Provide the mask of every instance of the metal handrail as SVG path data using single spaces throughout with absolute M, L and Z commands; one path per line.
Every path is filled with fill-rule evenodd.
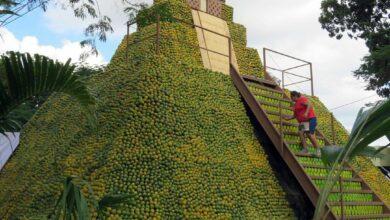
M 238 72 L 234 66 L 230 65 L 231 72 L 231 76 L 236 87 L 245 101 L 252 111 L 255 117 L 262 127 L 274 145 L 277 151 L 281 156 L 295 177 L 302 187 L 308 197 L 315 206 L 319 197 L 319 192 L 311 178 L 307 174 L 304 169 L 304 168 L 299 162 L 293 152 L 288 147 L 288 145 L 284 139 L 284 137 L 282 141 L 282 133 L 279 128 L 278 130 L 275 126 L 268 118 L 266 111 L 262 108 L 260 104 L 246 85 L 242 76 L 238 74 Z M 331 210 L 330 215 L 325 218 L 327 219 L 336 220 L 337 218 Z M 326 211 L 330 210 L 330 207 L 326 203 Z
M 157 22 L 156 23 L 156 33 L 152 35 L 146 37 L 130 44 L 129 41 L 130 29 L 131 25 L 133 25 L 137 23 L 135 21 L 126 23 L 127 27 L 126 48 L 126 61 L 128 61 L 128 52 L 130 47 L 139 43 L 147 40 L 151 38 L 156 37 L 156 53 L 159 54 L 159 50 L 161 41 L 161 18 L 159 14 L 157 14 L 156 17 Z M 182 19 L 174 17 L 172 17 L 174 20 L 187 25 L 195 28 L 199 28 L 203 30 L 217 35 L 228 39 L 229 49 L 229 54 L 224 54 L 220 52 L 213 50 L 210 49 L 206 47 L 201 47 L 198 43 L 197 47 L 198 47 L 209 52 L 221 55 L 227 57 L 229 57 L 229 62 L 230 64 L 232 60 L 231 47 L 232 41 L 230 36 L 219 33 L 215 31 L 193 23 L 190 23 Z
M 285 89 L 285 87 L 310 81 L 311 83 L 311 95 L 314 96 L 314 90 L 313 71 L 313 67 L 311 62 L 283 53 L 271 49 L 265 48 L 263 48 L 263 52 L 264 72 L 267 72 L 267 69 L 271 69 L 282 73 L 282 88 Z M 285 57 L 299 61 L 305 63 L 300 65 L 299 65 L 287 68 L 288 69 L 280 69 L 268 66 L 267 63 L 267 52 L 271 52 Z M 310 68 L 310 77 L 307 77 L 293 73 L 287 71 L 299 68 L 309 66 Z M 286 74 L 291 75 L 298 77 L 308 79 L 304 81 L 295 82 L 290 84 L 285 85 L 285 76 Z

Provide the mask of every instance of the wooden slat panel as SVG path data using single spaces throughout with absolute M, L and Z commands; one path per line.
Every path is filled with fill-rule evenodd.
M 219 0 L 208 0 L 207 7 L 207 12 L 212 15 L 219 17 L 221 17 L 222 11 L 222 2 Z
M 188 5 L 189 3 L 190 7 L 198 10 L 200 9 L 200 0 L 188 0 Z

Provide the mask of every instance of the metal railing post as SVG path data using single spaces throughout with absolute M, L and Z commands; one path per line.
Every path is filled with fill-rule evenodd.
M 310 65 L 310 74 L 311 88 L 311 95 L 314 96 L 314 88 L 313 73 L 313 67 L 311 62 Z
M 160 16 L 158 13 L 157 18 L 156 33 L 156 53 L 159 54 L 160 50 L 160 37 L 161 27 L 160 20 Z
M 341 220 L 344 220 L 345 212 L 344 207 L 343 192 L 342 178 L 340 175 L 339 180 L 340 195 L 341 211 Z M 344 165 L 345 164 L 342 164 L 342 170 Z
M 331 124 L 332 138 L 333 145 L 336 145 L 335 133 L 334 120 L 334 116 L 332 112 L 331 115 Z
M 279 116 L 280 121 L 279 119 L 280 133 L 280 141 L 282 153 L 283 156 L 284 154 L 284 146 L 283 142 L 284 142 L 283 128 L 283 124 L 282 109 L 281 101 L 280 99 L 278 103 L 279 107 L 279 114 L 280 118 Z
M 283 70 L 282 72 L 282 88 L 284 91 L 285 87 L 285 74 L 284 76 L 285 72 Z
M 263 66 L 264 69 L 265 74 L 267 72 L 267 68 L 266 53 L 266 48 L 263 48 L 263 59 L 264 67 Z
M 127 22 L 127 29 L 126 44 L 126 63 L 128 63 L 128 57 L 129 43 L 130 26 L 130 24 L 131 23 Z

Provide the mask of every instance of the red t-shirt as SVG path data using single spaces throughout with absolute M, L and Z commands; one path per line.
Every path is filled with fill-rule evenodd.
M 294 115 L 298 122 L 305 122 L 310 120 L 308 119 L 314 118 L 316 117 L 314 111 L 313 107 L 310 108 L 308 112 L 308 116 L 307 119 L 304 115 L 307 109 L 308 99 L 304 96 L 302 96 L 296 100 L 294 107 Z

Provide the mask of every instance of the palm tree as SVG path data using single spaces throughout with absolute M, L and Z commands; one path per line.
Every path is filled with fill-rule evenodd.
M 369 145 L 384 136 L 390 137 L 390 100 L 388 100 L 379 102 L 373 107 L 365 111 L 364 108 L 361 109 L 356 119 L 348 141 L 344 147 L 334 146 L 327 146 L 322 149 L 321 158 L 326 165 L 332 167 L 327 177 L 325 185 L 320 194 L 320 197 L 318 201 L 313 219 L 321 219 L 327 199 L 331 191 L 335 184 L 339 179 L 340 175 L 342 172 L 345 164 L 353 160 L 357 156 L 376 157 L 380 156 L 381 151 L 390 146 L 390 144 L 379 147 L 370 147 Z
M 29 53 L 24 54 L 16 52 L 10 52 L 5 56 L 1 57 L 0 62 L 3 66 L 2 69 L 0 65 L 0 134 L 5 134 L 5 132 L 19 131 L 31 112 L 28 107 L 29 101 L 43 95 L 47 95 L 56 92 L 64 93 L 73 97 L 78 101 L 85 111 L 90 122 L 94 122 L 94 108 L 95 100 L 89 92 L 84 82 L 80 80 L 80 77 L 74 74 L 75 66 L 70 64 L 70 59 L 64 64 L 52 60 L 44 56 L 36 55 L 33 58 Z

